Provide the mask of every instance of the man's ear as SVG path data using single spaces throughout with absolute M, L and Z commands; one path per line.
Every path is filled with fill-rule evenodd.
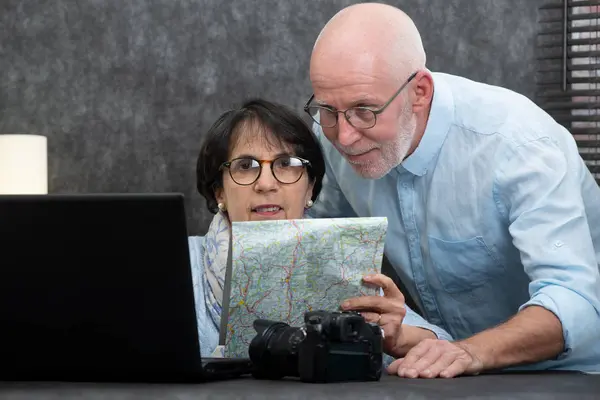
M 426 70 L 418 72 L 414 79 L 414 88 L 415 100 L 412 105 L 414 113 L 418 113 L 426 110 L 429 106 L 432 100 L 434 91 L 434 87 L 433 78 L 430 72 Z

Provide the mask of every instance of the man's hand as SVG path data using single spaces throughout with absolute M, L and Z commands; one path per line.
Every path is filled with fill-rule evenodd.
M 361 312 L 366 321 L 379 324 L 384 332 L 384 351 L 390 355 L 400 354 L 403 345 L 402 324 L 404 318 L 406 314 L 405 303 L 405 299 L 402 293 L 390 278 L 382 274 L 366 275 L 363 279 L 366 284 L 379 287 L 383 290 L 384 296 L 360 296 L 346 300 L 342 305 L 342 309 L 346 311 L 351 310 Z
M 405 357 L 394 361 L 388 367 L 388 373 L 409 378 L 434 378 L 438 377 L 447 378 L 451 378 L 460 375 L 478 375 L 483 369 L 483 364 L 474 354 L 467 345 L 459 342 L 449 342 L 445 340 L 431 339 L 425 339 L 409 351 Z

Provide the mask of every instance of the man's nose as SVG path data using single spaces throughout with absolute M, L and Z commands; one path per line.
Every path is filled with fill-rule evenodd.
M 355 127 L 350 124 L 343 114 L 340 114 L 338 120 L 338 131 L 337 140 L 340 145 L 345 146 L 350 146 L 359 140 L 361 136 L 359 131 Z

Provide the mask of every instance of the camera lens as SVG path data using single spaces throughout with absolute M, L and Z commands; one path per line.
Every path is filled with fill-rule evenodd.
M 254 327 L 258 334 L 252 340 L 249 346 L 249 356 L 254 366 L 254 370 L 253 374 L 255 378 L 264 379 L 280 379 L 286 376 L 299 376 L 298 367 L 298 345 L 305 338 L 305 333 L 302 328 L 292 327 L 285 323 L 260 319 L 254 320 Z

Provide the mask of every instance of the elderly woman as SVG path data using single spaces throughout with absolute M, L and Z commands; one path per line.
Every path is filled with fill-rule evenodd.
M 318 140 L 308 126 L 294 113 L 281 105 L 258 99 L 247 102 L 238 110 L 229 111 L 220 116 L 207 133 L 199 154 L 197 166 L 197 188 L 206 200 L 208 208 L 215 215 L 205 236 L 201 237 L 195 236 L 189 239 L 199 333 L 202 354 L 213 354 L 218 344 L 223 291 L 230 239 L 230 223 L 240 221 L 291 219 L 304 218 L 306 210 L 312 206 L 320 191 L 325 171 L 324 157 Z M 384 318 L 381 309 L 375 318 L 367 309 L 363 309 L 366 318 L 374 322 L 389 321 L 384 327 L 386 334 L 384 349 L 392 350 L 402 336 L 415 337 L 413 329 L 426 329 L 432 332 L 439 332 L 439 328 L 429 324 L 401 302 L 393 309 L 385 312 Z M 371 282 L 388 277 L 376 276 Z

